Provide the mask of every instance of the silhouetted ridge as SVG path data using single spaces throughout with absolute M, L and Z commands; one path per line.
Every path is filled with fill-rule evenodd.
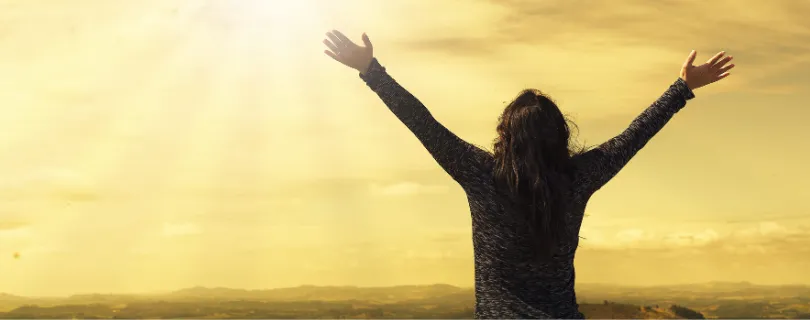
M 475 301 L 472 289 L 439 284 L 422 286 L 370 287 L 340 286 L 322 287 L 309 285 L 290 288 L 255 290 L 197 287 L 187 288 L 164 294 L 139 295 L 101 294 L 84 294 L 61 298 L 32 298 L 0 293 L 0 319 L 22 319 L 117 318 L 227 318 L 235 319 L 264 318 L 446 318 L 471 318 Z M 577 286 L 580 308 L 588 318 L 661 319 L 690 318 L 810 318 L 810 287 L 798 285 L 786 286 L 764 286 L 742 283 L 711 283 L 692 286 L 637 287 L 581 284 Z

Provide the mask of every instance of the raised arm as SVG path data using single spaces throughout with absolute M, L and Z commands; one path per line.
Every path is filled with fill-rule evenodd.
M 373 59 L 366 73 L 360 76 L 366 83 L 382 100 L 393 113 L 419 140 L 439 165 L 457 182 L 464 184 L 471 178 L 476 177 L 482 161 L 481 157 L 483 151 L 461 139 L 435 119 L 426 107 L 416 98 L 392 78 L 379 63 L 377 59 Z
M 382 100 L 400 121 L 415 135 L 436 161 L 452 178 L 463 186 L 477 177 L 485 157 L 485 152 L 461 139 L 436 120 L 422 103 L 394 80 L 373 56 L 373 48 L 367 36 L 363 34 L 364 48 L 353 43 L 340 32 L 334 31 L 327 34 L 330 39 L 324 42 L 329 48 L 326 54 L 338 61 L 359 71 L 361 77 L 366 83 Z
M 637 117 L 631 123 L 622 133 L 579 156 L 580 177 L 582 186 L 592 192 L 596 191 L 616 175 L 651 138 L 662 129 L 665 125 L 694 95 L 682 79 L 678 79 L 663 95 Z
M 694 98 L 693 90 L 724 78 L 730 74 L 726 72 L 735 66 L 732 64 L 725 66 L 732 58 L 731 56 L 723 57 L 725 53 L 721 52 L 716 55 L 705 64 L 700 66 L 692 66 L 695 56 L 694 50 L 689 56 L 681 71 L 681 76 L 665 91 L 663 95 L 644 111 L 619 135 L 578 157 L 578 184 L 588 192 L 595 192 L 616 175 L 666 124 L 679 110 L 685 106 L 687 100 Z

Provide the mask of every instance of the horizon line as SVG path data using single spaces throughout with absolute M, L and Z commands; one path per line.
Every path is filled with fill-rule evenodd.
M 271 287 L 259 289 L 250 289 L 233 287 L 215 286 L 205 286 L 199 285 L 170 290 L 159 290 L 148 292 L 116 293 L 117 292 L 98 292 L 76 293 L 65 295 L 22 295 L 0 291 L 0 298 L 4 295 L 22 298 L 39 299 L 50 299 L 67 298 L 79 296 L 100 295 L 139 296 L 145 296 L 166 295 L 192 289 L 222 289 L 242 291 L 269 291 L 302 288 L 306 287 L 321 288 L 346 288 L 369 289 L 380 289 L 404 287 L 418 287 L 445 286 L 460 289 L 474 290 L 474 286 L 460 286 L 443 283 L 435 283 L 431 284 L 407 284 L 384 286 L 339 285 L 324 285 L 302 284 L 297 286 L 275 287 Z M 704 282 L 669 284 L 643 285 L 630 285 L 617 283 L 601 282 L 587 282 L 574 285 L 577 286 L 607 286 L 627 288 L 651 288 L 674 287 L 696 286 L 714 284 L 732 284 L 762 287 L 776 287 L 793 286 L 810 287 L 810 283 L 801 283 L 765 284 L 755 283 L 748 281 L 708 281 Z

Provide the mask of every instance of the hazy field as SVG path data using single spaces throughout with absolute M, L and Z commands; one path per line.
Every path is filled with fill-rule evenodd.
M 267 290 L 245 290 L 222 288 L 190 288 L 168 293 L 144 295 L 79 295 L 61 298 L 29 298 L 0 294 L 0 318 L 30 319 L 39 318 L 211 318 L 467 318 L 472 316 L 474 302 L 473 289 L 443 285 L 365 288 L 355 287 L 320 287 L 312 286 Z M 687 318 L 810 318 L 810 286 L 759 286 L 746 283 L 711 283 L 685 286 L 651 287 L 629 287 L 589 284 L 578 286 L 581 310 L 589 318 L 653 318 L 664 319 Z

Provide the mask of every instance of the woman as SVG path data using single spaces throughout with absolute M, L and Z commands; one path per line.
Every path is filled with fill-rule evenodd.
M 339 62 L 359 71 L 360 76 L 388 107 L 415 135 L 438 163 L 466 191 L 472 216 L 475 270 L 476 318 L 585 318 L 578 310 L 574 288 L 575 274 L 573 264 L 581 224 L 588 199 L 622 169 L 625 164 L 693 97 L 693 90 L 727 77 L 733 65 L 727 63 L 733 59 L 721 52 L 702 65 L 694 67 L 695 51 L 691 52 L 681 70 L 679 78 L 621 134 L 587 152 L 575 152 L 569 143 L 570 133 L 566 119 L 552 100 L 536 90 L 525 90 L 505 108 L 497 128 L 497 137 L 492 155 L 462 140 L 438 122 L 418 100 L 389 76 L 374 56 L 372 44 L 366 35 L 361 36 L 365 46 L 355 44 L 339 31 L 331 31 L 324 42 L 328 48 L 325 53 Z

